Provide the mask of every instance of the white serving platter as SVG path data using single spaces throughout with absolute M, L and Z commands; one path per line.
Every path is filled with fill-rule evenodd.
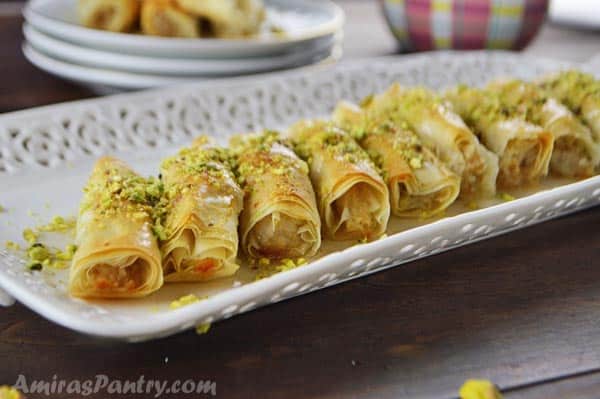
M 366 95 L 382 90 L 394 81 L 407 85 L 421 84 L 437 89 L 460 83 L 479 85 L 493 78 L 508 75 L 525 78 L 568 67 L 586 67 L 557 61 L 526 57 L 506 52 L 474 52 L 470 53 L 443 53 L 370 59 L 343 64 L 335 67 L 285 72 L 268 75 L 202 82 L 174 88 L 135 93 L 40 108 L 0 116 L 0 187 L 5 188 L 0 196 L 0 202 L 8 211 L 0 214 L 0 244 L 7 240 L 19 241 L 22 229 L 48 220 L 54 215 L 75 215 L 82 189 L 96 157 L 110 153 L 123 158 L 142 174 L 154 174 L 161 158 L 173 152 L 201 132 L 211 133 L 222 144 L 230 134 L 263 128 L 282 128 L 301 118 L 326 116 L 340 99 L 357 101 Z M 132 341 L 153 339 L 240 314 L 250 310 L 403 264 L 410 261 L 525 227 L 600 204 L 600 176 L 576 182 L 552 179 L 545 180 L 535 192 L 515 192 L 516 200 L 508 202 L 493 200 L 480 204 L 481 209 L 470 211 L 459 203 L 452 206 L 445 218 L 403 221 L 392 217 L 387 237 L 371 243 L 347 247 L 347 243 L 325 242 L 320 258 L 298 268 L 256 282 L 250 268 L 242 267 L 241 272 L 232 278 L 205 284 L 168 285 L 147 298 L 124 301 L 84 301 L 70 298 L 65 289 L 66 272 L 28 272 L 19 256 L 0 247 L 0 287 L 17 300 L 54 322 L 83 333 Z M 169 302 L 191 293 L 207 299 L 176 310 L 169 310 Z M 8 298 L 0 296 L 0 301 L 11 302 Z
M 266 35 L 257 38 L 240 40 L 231 39 L 195 39 L 155 37 L 137 34 L 123 34 L 85 28 L 78 24 L 76 12 L 77 0 L 30 0 L 22 12 L 26 21 L 35 28 L 55 38 L 86 47 L 121 53 L 160 57 L 195 58 L 211 59 L 260 57 L 290 52 L 294 52 L 308 42 L 334 34 L 342 29 L 344 21 L 344 14 L 340 7 L 328 0 L 265 0 L 268 16 L 287 32 L 285 37 Z
M 213 59 L 167 58 L 125 54 L 88 48 L 56 39 L 39 31 L 25 22 L 23 32 L 26 40 L 34 49 L 52 58 L 72 64 L 100 69 L 104 69 L 139 74 L 168 75 L 174 77 L 211 77 L 237 75 L 264 72 L 307 65 L 320 60 L 330 54 L 334 45 L 341 40 L 341 36 L 331 35 L 310 41 L 299 47 L 295 52 L 279 54 L 263 57 L 256 57 L 245 59 Z

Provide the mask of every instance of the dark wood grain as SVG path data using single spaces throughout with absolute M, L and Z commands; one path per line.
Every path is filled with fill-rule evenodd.
M 549 398 L 582 399 L 587 399 L 598 398 L 600 391 L 600 370 L 594 371 L 549 381 L 542 384 L 535 384 L 504 393 L 507 399 L 545 399 Z
M 88 90 L 71 83 L 61 80 L 38 69 L 29 63 L 22 54 L 21 45 L 23 39 L 21 31 L 22 18 L 12 16 L 0 16 L 0 113 L 59 102 L 92 97 L 93 93 Z
M 419 261 L 218 323 L 207 335 L 199 336 L 192 332 L 149 343 L 128 344 L 83 336 L 48 322 L 19 304 L 0 311 L 0 383 L 13 384 L 20 373 L 30 379 L 87 379 L 103 373 L 118 379 L 156 378 L 165 380 L 206 379 L 217 381 L 217 397 L 228 398 L 440 398 L 453 398 L 465 378 L 490 378 L 505 390 L 507 399 L 580 399 L 597 397 L 600 388 L 600 211 L 598 208 Z M 22 18 L 0 15 L 0 112 L 93 96 L 91 92 L 43 73 L 26 62 L 20 50 Z M 381 23 L 376 23 L 381 13 L 366 0 L 344 1 L 347 18 L 345 56 L 358 57 L 393 53 L 396 44 Z M 583 60 L 600 49 L 600 40 L 592 33 L 581 33 L 546 27 L 528 51 L 532 54 Z
M 365 278 L 262 309 L 215 325 L 207 335 L 199 336 L 192 332 L 150 343 L 128 344 L 93 339 L 63 329 L 18 306 L 3 310 L 0 325 L 0 374 L 7 383 L 13 382 L 19 373 L 26 373 L 29 378 L 51 378 L 54 373 L 66 378 L 87 379 L 101 372 L 116 378 L 136 379 L 141 375 L 165 379 L 202 378 L 217 381 L 220 398 L 246 398 L 252 393 L 264 398 L 451 398 L 465 379 L 471 377 L 490 378 L 505 389 L 600 367 L 600 209 L 594 209 L 422 260 Z

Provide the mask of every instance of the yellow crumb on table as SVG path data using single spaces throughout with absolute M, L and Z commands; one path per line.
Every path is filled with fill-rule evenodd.
M 23 397 L 20 392 L 16 389 L 8 386 L 0 386 L 0 399 L 19 399 L 23 398 Z
M 196 333 L 196 334 L 201 335 L 205 334 L 209 331 L 211 327 L 211 323 L 204 323 L 197 325 L 195 329 Z
M 486 380 L 468 379 L 463 385 L 460 389 L 459 393 L 460 399 L 502 399 L 502 395 L 498 389 L 491 381 Z

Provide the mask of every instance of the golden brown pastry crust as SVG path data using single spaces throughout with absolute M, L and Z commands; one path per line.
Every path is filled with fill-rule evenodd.
M 140 0 L 78 0 L 78 14 L 80 22 L 86 27 L 116 32 L 129 32 L 134 30 L 137 26 L 139 18 L 140 8 Z

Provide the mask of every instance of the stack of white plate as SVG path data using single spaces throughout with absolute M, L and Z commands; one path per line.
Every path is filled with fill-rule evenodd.
M 26 40 L 23 46 L 24 54 L 33 64 L 49 73 L 105 91 L 147 88 L 201 79 L 258 73 L 303 66 L 338 58 L 344 18 L 342 10 L 329 0 L 264 0 L 267 10 L 267 15 L 286 31 L 283 37 L 274 36 L 235 40 L 225 39 L 192 39 L 156 37 L 137 34 L 123 34 L 85 28 L 78 24 L 76 12 L 77 0 L 31 0 L 24 9 L 25 22 L 23 29 Z

